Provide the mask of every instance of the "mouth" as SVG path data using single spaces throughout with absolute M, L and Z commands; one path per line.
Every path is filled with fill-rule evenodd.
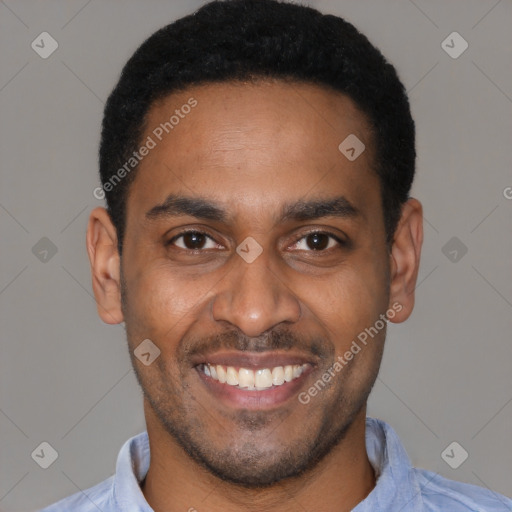
M 305 384 L 307 378 L 318 364 L 314 359 L 307 359 L 303 356 L 278 353 L 238 353 L 213 354 L 201 357 L 202 361 L 194 365 L 197 373 L 209 392 L 218 400 L 230 407 L 251 409 L 255 410 L 270 409 L 282 405 L 296 395 Z

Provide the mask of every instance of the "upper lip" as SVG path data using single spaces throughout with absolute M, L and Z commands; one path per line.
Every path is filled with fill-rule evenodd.
M 311 355 L 305 355 L 297 353 L 277 351 L 259 352 L 226 351 L 220 352 L 199 354 L 191 358 L 194 366 L 208 363 L 216 365 L 221 365 L 251 369 L 252 368 L 271 368 L 279 366 L 293 365 L 296 364 L 300 365 L 308 363 L 313 366 L 317 364 L 317 359 Z

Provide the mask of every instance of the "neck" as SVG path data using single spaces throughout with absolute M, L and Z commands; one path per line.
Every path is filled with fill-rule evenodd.
M 252 512 L 270 509 L 274 512 L 295 512 L 298 507 L 307 510 L 329 510 L 339 512 L 349 512 L 368 495 L 375 486 L 376 481 L 374 472 L 366 454 L 365 429 L 366 407 L 362 409 L 349 428 L 344 438 L 315 468 L 303 475 L 285 480 L 265 489 L 248 489 L 220 480 L 190 458 L 167 432 L 163 430 L 147 404 L 145 404 L 146 418 L 150 443 L 150 468 L 141 487 L 147 501 L 155 512 L 197 511 Z

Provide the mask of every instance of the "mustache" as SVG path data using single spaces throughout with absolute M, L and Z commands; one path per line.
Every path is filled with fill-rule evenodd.
M 229 350 L 245 352 L 264 352 L 280 350 L 285 351 L 293 349 L 300 352 L 313 355 L 321 359 L 328 360 L 334 356 L 335 349 L 331 342 L 321 336 L 307 336 L 303 334 L 294 333 L 285 329 L 274 329 L 256 337 L 251 337 L 236 329 L 232 329 L 227 331 L 216 333 L 205 338 L 183 339 L 181 350 L 184 359 L 200 354 L 225 350 Z

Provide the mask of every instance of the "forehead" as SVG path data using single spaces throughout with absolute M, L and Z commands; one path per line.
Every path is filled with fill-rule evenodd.
M 143 142 L 151 139 L 154 146 L 140 163 L 129 196 L 129 208 L 149 208 L 164 201 L 170 193 L 206 196 L 237 210 L 249 205 L 263 213 L 293 200 L 343 194 L 350 196 L 351 202 L 364 203 L 379 196 L 378 180 L 372 168 L 373 148 L 370 123 L 348 96 L 316 85 L 276 81 L 255 83 L 222 83 L 197 86 L 170 95 L 154 103 L 146 116 Z M 356 160 L 350 161 L 338 148 L 347 137 L 355 137 L 364 143 L 366 149 Z

